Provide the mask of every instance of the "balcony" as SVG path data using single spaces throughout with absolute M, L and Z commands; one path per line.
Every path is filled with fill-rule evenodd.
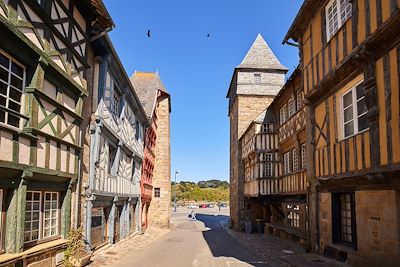
M 283 177 L 268 179 L 261 179 L 259 184 L 260 190 L 260 195 L 266 196 L 269 195 L 277 195 L 300 194 L 305 194 L 307 191 L 307 180 L 306 171 L 302 170 L 297 172 L 282 176 Z

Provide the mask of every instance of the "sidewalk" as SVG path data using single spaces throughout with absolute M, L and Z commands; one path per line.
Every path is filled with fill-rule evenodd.
M 239 242 L 252 251 L 265 262 L 267 262 L 272 266 L 289 266 L 283 263 L 281 259 L 282 256 L 286 256 L 289 255 L 282 250 L 290 251 L 296 254 L 300 254 L 305 253 L 305 248 L 298 244 L 266 234 L 248 234 L 232 231 L 228 226 L 228 221 L 224 222 L 221 222 L 221 225 L 226 232 Z
M 93 267 L 110 266 L 115 262 L 119 260 L 126 255 L 145 246 L 164 235 L 168 233 L 170 229 L 151 228 L 150 226 L 143 235 L 136 235 L 123 240 L 115 244 L 107 245 L 95 252 L 91 259 L 93 262 L 88 266 Z

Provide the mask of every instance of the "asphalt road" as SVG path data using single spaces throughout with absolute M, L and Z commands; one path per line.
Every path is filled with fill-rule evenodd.
M 147 267 L 157 267 L 161 266 L 172 267 L 188 267 L 192 266 L 199 267 L 221 267 L 268 266 L 268 264 L 260 261 L 258 257 L 234 239 L 222 229 L 220 222 L 228 220 L 227 211 L 227 207 L 220 211 L 217 209 L 197 209 L 197 221 L 188 221 L 188 214 L 192 211 L 185 208 L 180 208 L 176 213 L 172 213 L 171 221 L 173 225 L 172 231 L 147 246 L 135 251 L 119 260 L 113 267 L 126 267 L 130 266 Z

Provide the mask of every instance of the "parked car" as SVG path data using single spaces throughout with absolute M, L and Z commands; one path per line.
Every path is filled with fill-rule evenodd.
M 218 206 L 221 207 L 227 207 L 227 204 L 225 203 L 219 203 Z
M 201 204 L 200 203 L 199 208 L 206 208 L 208 206 L 205 204 Z
M 195 209 L 198 207 L 196 205 L 192 204 L 191 204 L 187 206 L 189 210 L 190 209 Z

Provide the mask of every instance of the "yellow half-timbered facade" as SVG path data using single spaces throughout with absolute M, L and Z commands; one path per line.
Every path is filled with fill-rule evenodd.
M 400 261 L 400 219 L 399 215 L 400 183 L 399 73 L 400 31 L 400 0 L 364 0 L 342 1 L 337 0 L 315 1 L 309 0 L 304 2 L 287 35 L 284 42 L 299 45 L 302 75 L 306 103 L 307 155 L 308 160 L 307 177 L 310 187 L 310 201 L 309 212 L 311 237 L 310 249 L 319 251 L 325 255 L 359 266 L 396 266 Z
M 2 40 L 0 44 L 0 207 L 2 208 L 0 230 L 0 264 L 15 265 L 26 265 L 39 260 L 44 267 L 62 263 L 67 234 L 73 222 L 77 225 L 77 215 L 73 216 L 72 194 L 80 177 L 80 169 L 82 145 L 82 111 L 84 99 L 88 94 L 87 81 L 91 76 L 91 39 L 113 25 L 100 1 L 72 1 L 44 0 L 40 1 L 2 0 L 0 4 L 0 30 Z
M 305 115 L 303 97 L 303 87 L 301 81 L 301 70 L 297 68 L 265 111 L 260 114 L 250 125 L 241 139 L 242 153 L 242 159 L 245 173 L 244 192 L 247 208 L 251 210 L 251 220 L 261 219 L 265 222 L 266 230 L 271 234 L 304 244 L 308 241 L 306 212 L 307 206 L 307 188 L 305 148 L 306 135 L 305 128 Z

